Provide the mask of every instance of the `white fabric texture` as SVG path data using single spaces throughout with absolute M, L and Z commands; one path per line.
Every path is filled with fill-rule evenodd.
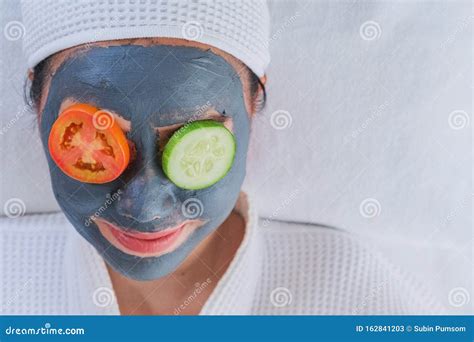
M 131 38 L 163 37 L 193 40 L 216 47 L 234 56 L 243 62 L 259 76 L 263 76 L 270 59 L 268 48 L 269 18 L 267 6 L 265 0 L 218 0 L 214 1 L 204 0 L 50 0 L 46 1 L 22 0 L 23 24 L 25 28 L 24 49 L 29 67 L 33 67 L 42 60 L 51 55 L 64 49 L 91 42 Z
M 243 241 L 230 265 L 202 309 L 200 315 L 257 315 L 354 314 L 442 314 L 446 311 L 434 298 L 427 289 L 412 277 L 400 271 L 386 261 L 371 247 L 362 242 L 355 236 L 338 230 L 320 227 L 265 221 L 258 222 L 258 216 L 251 202 L 242 194 L 236 209 L 245 219 L 246 231 Z M 119 314 L 116 298 L 103 260 L 91 245 L 78 235 L 62 214 L 47 214 L 0 220 L 1 272 L 0 302 L 3 314 Z

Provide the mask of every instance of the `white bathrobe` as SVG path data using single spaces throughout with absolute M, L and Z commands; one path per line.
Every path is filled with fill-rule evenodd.
M 391 314 L 441 314 L 446 313 L 422 284 L 389 263 L 371 247 L 355 236 L 336 229 L 258 219 L 257 213 L 246 195 L 242 192 L 235 210 L 245 218 L 246 232 L 242 243 L 228 269 L 202 308 L 201 315 L 282 315 Z M 14 219 L 0 218 L 1 286 L 0 290 L 1 314 L 61 314 L 120 315 L 119 310 L 111 282 L 104 261 L 92 246 L 79 236 L 61 212 L 56 214 L 30 215 Z M 190 290 L 189 302 L 199 297 L 199 287 L 206 284 L 197 284 L 196 288 Z

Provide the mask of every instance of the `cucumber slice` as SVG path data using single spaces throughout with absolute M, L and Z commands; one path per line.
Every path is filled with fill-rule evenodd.
M 204 120 L 193 122 L 185 125 L 175 132 L 165 146 L 162 158 L 162 163 L 164 172 L 169 179 L 176 185 L 182 188 L 192 190 L 199 190 L 213 185 L 225 176 L 232 166 L 235 157 L 236 143 L 233 135 L 222 123 L 211 120 Z

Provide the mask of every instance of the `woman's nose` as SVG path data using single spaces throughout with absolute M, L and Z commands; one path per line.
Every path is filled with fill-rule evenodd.
M 152 126 L 146 124 L 147 120 L 141 121 L 142 117 L 137 114 L 132 118 L 132 128 L 131 135 L 135 144 L 137 153 L 137 158 L 130 173 L 136 172 L 123 188 L 123 194 L 117 204 L 117 210 L 120 215 L 130 218 L 141 223 L 145 223 L 164 218 L 172 214 L 177 204 L 177 200 L 173 191 L 175 188 L 165 175 L 160 166 L 160 161 L 161 155 L 157 153 L 159 145 L 159 138 Z
M 123 188 L 123 192 L 117 204 L 117 210 L 120 215 L 130 218 L 141 223 L 149 222 L 166 217 L 171 214 L 176 205 L 176 198 L 172 191 L 172 185 L 161 176 L 149 168 L 138 174 Z

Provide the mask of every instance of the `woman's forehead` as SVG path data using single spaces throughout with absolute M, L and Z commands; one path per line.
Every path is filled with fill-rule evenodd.
M 175 59 L 173 63 L 183 63 L 182 59 L 187 57 L 181 55 L 181 53 L 175 53 L 176 49 L 183 51 L 188 51 L 193 50 L 196 57 L 202 57 L 200 61 L 197 59 L 193 62 L 197 68 L 201 61 L 201 67 L 210 69 L 209 60 L 224 60 L 229 67 L 240 80 L 247 106 L 248 96 L 250 89 L 249 73 L 245 65 L 234 57 L 216 48 L 201 43 L 179 39 L 161 38 L 142 38 L 138 39 L 133 39 L 110 41 L 87 44 L 62 51 L 52 57 L 48 65 L 50 77 L 44 81 L 44 87 L 41 99 L 39 105 L 39 112 L 41 113 L 48 95 L 51 80 L 64 65 L 69 63 L 74 62 L 84 56 L 91 62 L 90 57 L 91 51 L 98 51 L 103 50 L 102 57 L 109 55 L 109 59 L 112 64 L 102 68 L 102 70 L 95 69 L 95 72 L 103 73 L 116 64 L 126 65 L 122 55 L 122 62 L 115 54 L 127 54 L 127 57 L 131 57 L 127 64 L 132 68 L 139 72 L 140 68 L 147 67 L 151 65 L 157 66 L 159 61 L 154 60 L 147 66 L 140 66 L 137 59 L 141 59 L 142 64 L 147 57 L 159 59 L 169 55 Z M 115 68 L 116 75 L 114 77 L 121 77 L 121 73 L 119 68 Z M 179 49 L 179 47 L 195 48 L 193 49 Z M 171 66 L 169 58 L 167 62 Z
M 94 47 L 74 58 L 70 58 L 58 69 L 51 85 L 52 96 L 63 98 L 68 97 L 74 98 L 79 102 L 84 102 L 119 112 L 129 119 L 138 114 L 146 116 L 160 117 L 159 125 L 167 125 L 179 120 L 185 120 L 199 108 L 205 105 L 213 108 L 218 112 L 232 114 L 243 100 L 242 85 L 236 71 L 227 61 L 211 52 L 192 47 L 158 45 L 147 47 L 135 45 L 123 45 L 108 47 Z M 160 122 L 165 118 L 169 118 L 170 122 Z
M 68 59 L 95 47 L 106 47 L 130 45 L 148 47 L 160 45 L 194 47 L 206 51 L 210 51 L 214 54 L 223 58 L 232 66 L 238 74 L 243 73 L 246 68 L 244 63 L 231 55 L 217 48 L 203 43 L 181 39 L 173 38 L 139 38 L 135 39 L 126 39 L 97 42 L 84 44 L 64 50 L 54 55 L 51 61 L 50 69 L 52 74 Z

